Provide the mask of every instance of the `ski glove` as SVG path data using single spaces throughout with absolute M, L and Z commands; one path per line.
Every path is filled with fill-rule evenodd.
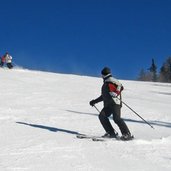
M 88 103 L 92 106 L 95 106 L 93 105 L 97 102 L 94 100 L 92 100 Z

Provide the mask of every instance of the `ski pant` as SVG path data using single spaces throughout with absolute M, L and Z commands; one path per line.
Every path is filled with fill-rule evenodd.
M 110 122 L 108 117 L 112 115 L 110 114 L 113 114 L 113 119 L 114 121 L 118 126 L 123 136 L 123 134 L 130 134 L 130 132 L 125 122 L 124 121 L 121 117 L 121 106 L 119 105 L 112 105 L 108 107 L 104 107 L 100 113 L 99 116 L 100 121 L 102 125 L 106 132 L 110 134 L 114 133 L 114 130 Z
M 14 66 L 10 63 L 7 63 L 7 67 L 10 69 L 14 68 L 12 67 Z

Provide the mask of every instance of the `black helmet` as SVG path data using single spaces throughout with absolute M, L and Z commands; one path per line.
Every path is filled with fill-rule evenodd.
M 111 72 L 110 68 L 106 67 L 104 67 L 101 72 L 102 75 L 105 76 L 109 74 L 111 74 Z

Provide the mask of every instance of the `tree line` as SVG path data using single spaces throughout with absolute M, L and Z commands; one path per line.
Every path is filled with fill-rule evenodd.
M 171 83 L 171 57 L 168 57 L 161 67 L 159 69 L 159 73 L 157 69 L 158 69 L 156 64 L 155 63 L 154 59 L 152 59 L 152 61 L 151 66 L 147 69 L 146 70 L 142 69 L 141 70 L 138 76 L 137 80 L 142 81 L 147 81 L 160 82 L 164 82 Z

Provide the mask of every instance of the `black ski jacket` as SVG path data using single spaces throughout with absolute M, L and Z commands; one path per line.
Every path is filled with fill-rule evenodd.
M 120 93 L 122 85 L 119 81 L 112 77 L 112 75 L 107 76 L 109 77 L 104 78 L 104 82 L 101 89 L 101 96 L 96 99 L 95 98 L 95 103 L 97 103 L 103 101 L 104 103 L 104 107 L 109 107 L 115 105 L 121 105 L 120 100 L 117 98 L 112 96 L 110 93 L 112 90 L 110 88 L 110 84 L 113 84 L 115 86 L 115 90 L 114 88 L 113 92 L 118 94 L 118 92 Z

